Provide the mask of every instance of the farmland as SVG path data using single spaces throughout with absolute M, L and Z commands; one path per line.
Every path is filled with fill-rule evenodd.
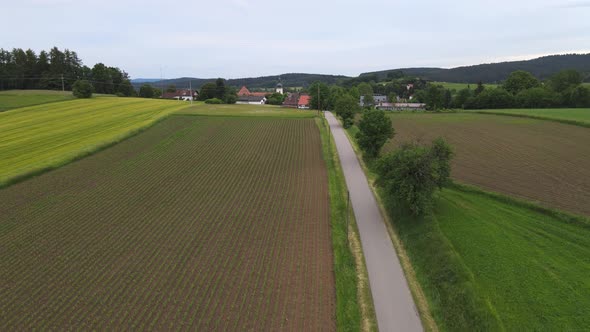
M 147 130 L 103 151 L 39 176 L 0 190 L 0 281 L 0 327 L 19 330 L 40 329 L 265 330 L 335 330 L 335 293 L 330 228 L 327 174 L 322 155 L 319 132 L 314 119 L 238 118 L 191 116 L 172 116 Z
M 12 109 L 23 107 L 68 100 L 75 98 L 70 91 L 65 92 L 59 91 L 35 90 L 10 90 L 6 91 L 0 91 L 0 112 Z
M 301 118 L 308 118 L 316 116 L 317 112 L 306 110 L 308 111 L 289 108 L 284 108 L 279 106 L 265 105 L 247 105 L 243 104 L 239 105 L 222 105 L 206 104 L 199 102 L 193 106 L 185 108 L 175 114 L 194 115 L 217 116 L 236 116 L 259 117 L 278 117 Z
M 417 219 L 402 215 L 394 215 L 395 225 L 410 255 L 414 268 L 431 305 L 432 311 L 442 330 L 509 330 L 580 330 L 590 325 L 590 280 L 587 276 L 590 269 L 590 221 L 576 220 L 531 208 L 524 204 L 474 190 L 454 186 L 439 193 L 433 216 L 422 219 Z
M 483 110 L 467 111 L 469 112 L 484 113 L 504 115 L 502 114 L 526 117 L 550 120 L 589 127 L 590 127 L 590 109 L 578 108 L 568 109 L 562 108 L 564 109 L 503 109 Z
M 390 151 L 405 141 L 414 140 L 428 141 L 439 136 L 445 137 L 455 149 L 456 155 L 453 162 L 452 177 L 461 182 L 478 186 L 484 189 L 538 202 L 547 207 L 562 209 L 577 214 L 590 215 L 590 145 L 583 142 L 590 142 L 590 131 L 586 128 L 547 121 L 524 118 L 477 114 L 404 114 L 390 114 L 396 133 L 394 140 L 385 146 L 385 151 Z
M 57 167 L 121 140 L 126 137 L 151 125 L 162 118 L 186 106 L 186 104 L 172 101 L 131 98 L 111 98 L 101 97 L 83 100 L 76 100 L 26 107 L 0 113 L 0 175 L 0 187 L 33 174 Z

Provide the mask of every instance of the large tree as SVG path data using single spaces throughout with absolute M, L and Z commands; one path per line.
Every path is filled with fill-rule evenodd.
M 364 111 L 358 126 L 359 127 L 359 131 L 356 136 L 357 141 L 365 156 L 369 158 L 374 158 L 378 157 L 381 149 L 388 140 L 393 137 L 395 133 L 390 119 L 383 110 L 370 109 Z
M 199 100 L 205 100 L 215 98 L 217 97 L 217 85 L 214 83 L 205 83 L 201 88 L 199 94 Z
M 575 70 L 563 70 L 556 74 L 555 74 L 550 78 L 549 83 L 552 89 L 558 93 L 562 93 L 569 89 L 576 87 L 582 83 L 582 77 L 580 73 Z
M 502 87 L 507 91 L 515 95 L 524 90 L 534 88 L 540 86 L 539 80 L 530 73 L 522 70 L 517 70 L 519 71 L 512 72 L 505 81 Z
M 453 155 L 452 148 L 440 137 L 434 141 L 431 146 L 422 146 L 415 143 L 404 144 L 401 148 L 379 159 L 376 166 L 378 176 L 377 184 L 383 188 L 387 199 L 397 207 L 414 215 L 423 215 L 429 212 L 434 202 L 434 194 L 437 188 L 441 189 L 450 183 L 450 176 L 451 168 L 450 161 Z

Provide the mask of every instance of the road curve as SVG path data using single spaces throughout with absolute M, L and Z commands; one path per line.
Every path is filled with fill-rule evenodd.
M 369 282 L 373 299 L 379 331 L 399 331 L 410 332 L 423 330 L 413 299 L 400 263 L 388 233 L 375 198 L 369 186 L 366 176 L 346 135 L 341 125 L 330 111 L 325 113 L 337 148 L 357 223 L 359 231 L 368 272 Z

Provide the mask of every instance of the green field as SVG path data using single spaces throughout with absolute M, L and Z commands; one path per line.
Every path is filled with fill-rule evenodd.
M 61 165 L 121 140 L 135 132 L 142 130 L 162 118 L 186 106 L 187 104 L 164 100 L 150 100 L 135 98 L 99 98 L 76 100 L 26 107 L 0 113 L 0 187 L 17 180 Z
M 590 325 L 590 221 L 561 217 L 508 199 L 462 187 L 454 187 L 439 194 L 433 217 L 426 219 L 413 219 L 398 214 L 394 220 L 397 228 L 408 250 L 419 279 L 428 297 L 434 315 L 443 330 L 581 330 Z
M 570 109 L 565 108 L 561 109 L 502 109 L 478 110 L 466 111 L 471 112 L 493 114 L 509 115 L 527 117 L 550 120 L 571 124 L 586 126 L 590 126 L 590 109 L 586 108 L 574 108 Z
M 301 118 L 308 118 L 317 116 L 317 112 L 315 111 L 293 109 L 270 105 L 246 105 L 242 104 L 230 105 L 224 105 L 206 104 L 199 102 L 190 107 L 185 108 L 175 114 L 190 115 L 221 116 L 236 116 L 259 117 L 278 117 Z
M 69 91 L 64 92 L 60 91 L 36 90 L 10 90 L 6 91 L 0 91 L 0 112 L 12 109 L 23 107 L 43 104 L 74 99 L 73 94 Z
M 477 83 L 460 83 L 440 82 L 431 82 L 434 84 L 442 85 L 444 88 L 458 91 L 464 89 L 469 88 L 473 90 L 477 87 Z M 498 84 L 482 84 L 487 88 L 494 88 L 498 87 Z

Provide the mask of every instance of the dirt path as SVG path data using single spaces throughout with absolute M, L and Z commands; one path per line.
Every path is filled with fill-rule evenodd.
M 326 112 L 326 117 L 329 123 L 338 151 L 358 226 L 367 267 L 369 279 L 378 325 L 380 331 L 422 331 L 423 329 L 401 266 L 387 231 L 377 203 L 354 151 L 341 125 L 330 112 Z

